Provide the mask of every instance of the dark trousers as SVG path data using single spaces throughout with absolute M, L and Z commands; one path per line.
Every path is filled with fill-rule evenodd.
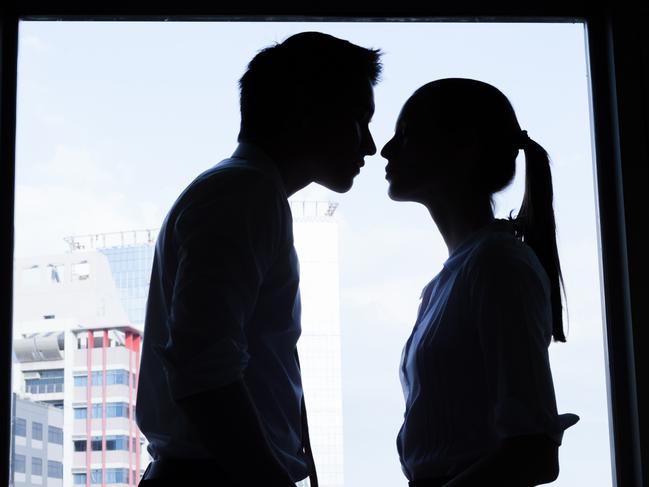
M 138 487 L 197 487 L 201 486 L 212 487 L 237 487 L 237 483 L 226 473 L 218 467 L 218 463 L 212 459 L 158 459 L 149 464 Z

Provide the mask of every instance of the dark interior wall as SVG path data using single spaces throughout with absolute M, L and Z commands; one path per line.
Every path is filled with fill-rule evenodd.
M 617 112 L 619 124 L 619 142 L 622 182 L 624 193 L 624 211 L 630 297 L 630 306 L 634 352 L 642 464 L 644 465 L 644 485 L 649 485 L 649 438 L 647 434 L 649 430 L 649 402 L 647 395 L 649 377 L 646 354 L 649 349 L 647 327 L 649 323 L 649 235 L 647 231 L 649 223 L 649 14 L 641 15 L 614 15 L 611 21 L 617 101 Z
M 1 108 L 0 125 L 0 397 L 0 480 L 8 471 L 12 293 L 15 107 L 15 81 L 17 38 L 16 16 L 60 18 L 68 16 L 126 18 L 141 15 L 158 19 L 173 15 L 193 17 L 200 14 L 262 19 L 270 15 L 315 15 L 323 17 L 429 17 L 470 20 L 507 20 L 581 18 L 592 21 L 593 28 L 589 35 L 589 47 L 596 51 L 591 59 L 598 158 L 598 170 L 602 227 L 609 349 L 615 422 L 619 430 L 616 440 L 616 456 L 619 463 L 618 487 L 638 487 L 649 484 L 648 436 L 644 431 L 648 430 L 647 359 L 643 354 L 648 349 L 646 328 L 649 317 L 649 260 L 647 256 L 649 241 L 645 229 L 649 221 L 649 100 L 649 6 L 627 11 L 615 11 L 570 0 L 561 2 L 455 1 L 418 2 L 403 0 L 391 6 L 384 3 L 369 7 L 355 2 L 332 0 L 319 5 L 290 2 L 267 2 L 264 6 L 226 0 L 210 3 L 191 0 L 182 2 L 158 1 L 81 2 L 77 0 L 50 2 L 23 0 L 3 5 L 0 39 Z

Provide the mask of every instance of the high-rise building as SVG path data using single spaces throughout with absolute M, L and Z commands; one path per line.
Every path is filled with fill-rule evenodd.
M 131 325 L 139 329 L 143 329 L 150 278 L 155 249 L 155 241 L 157 237 L 157 230 L 148 229 L 66 237 L 65 240 L 68 244 L 71 252 L 95 250 L 106 255 L 114 281 L 120 295 L 121 302 L 128 316 Z
M 96 251 L 15 260 L 14 333 L 14 390 L 26 399 L 61 408 L 63 418 L 60 439 L 62 458 L 61 485 L 101 485 L 136 486 L 148 459 L 143 450 L 142 437 L 135 423 L 134 411 L 139 363 L 141 332 L 130 325 L 114 284 L 106 256 Z
M 65 341 L 68 350 L 74 350 L 74 360 L 57 365 L 65 374 L 64 384 L 75 383 L 73 396 L 60 392 L 54 396 L 39 396 L 39 400 L 56 401 L 74 400 L 72 409 L 66 407 L 66 414 L 83 415 L 80 409 L 86 410 L 86 421 L 97 409 L 104 392 L 94 382 L 103 379 L 103 372 L 96 368 L 104 362 L 94 356 L 90 365 L 81 357 L 88 349 L 80 347 L 89 341 L 84 336 L 94 332 L 92 354 L 101 354 L 104 348 L 112 358 L 110 348 L 103 347 L 106 331 L 110 342 L 130 350 L 125 333 L 136 339 L 138 329 L 142 331 L 157 230 L 142 230 L 69 237 L 65 239 L 71 250 L 67 254 L 16 261 L 16 276 L 19 291 L 15 297 L 16 317 L 24 333 L 50 333 L 48 341 Z M 325 201 L 291 201 L 296 249 L 300 260 L 302 311 L 302 335 L 298 345 L 309 418 L 311 440 L 321 487 L 341 487 L 343 483 L 343 439 L 338 257 L 338 228 L 335 216 L 337 203 Z M 112 458 L 116 455 L 105 449 L 97 450 L 107 436 L 115 436 L 108 428 L 105 435 L 98 421 L 92 421 L 90 431 L 82 431 L 83 418 L 71 416 L 65 427 L 72 424 L 74 433 L 65 441 L 73 448 L 65 458 L 75 457 L 70 469 L 74 483 L 90 479 L 93 484 L 98 480 L 99 450 Z M 53 338 L 52 325 L 65 317 L 69 321 L 67 330 L 74 330 L 72 342 L 68 345 L 69 335 Z M 83 375 L 93 383 L 91 400 L 84 396 Z M 107 370 L 119 370 L 128 371 L 129 367 L 109 359 L 106 366 Z M 148 461 L 147 453 L 142 452 L 141 463 L 144 467 Z M 68 287 L 69 293 L 57 293 L 63 283 Z M 81 288 L 92 291 L 90 296 L 79 292 Z M 78 450 L 86 440 L 86 453 Z M 45 340 L 44 335 L 38 335 L 37 340 Z M 106 439 L 106 447 L 114 443 Z M 117 339 L 117 332 L 125 334 Z M 78 465 L 84 465 L 85 473 Z
M 63 487 L 63 409 L 27 399 L 13 393 L 12 398 L 12 423 L 13 431 L 11 447 L 11 464 L 9 487 Z M 46 390 L 51 387 L 52 382 L 46 382 L 36 385 L 33 379 L 27 379 L 32 381 L 30 386 L 39 388 L 42 384 Z M 47 376 L 40 380 L 49 381 L 51 377 Z M 58 385 L 58 378 L 53 382 Z
M 300 286 L 302 302 L 302 334 L 298 344 L 306 403 L 308 412 L 310 437 L 320 485 L 324 487 L 342 487 L 344 483 L 343 472 L 343 433 L 341 355 L 340 304 L 338 245 L 338 225 L 335 215 L 337 203 L 324 201 L 291 201 L 294 224 L 294 240 L 300 263 Z

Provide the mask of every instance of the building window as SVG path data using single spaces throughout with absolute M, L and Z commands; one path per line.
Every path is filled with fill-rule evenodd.
M 78 263 L 72 264 L 72 270 L 71 274 L 72 276 L 72 280 L 86 280 L 90 278 L 90 266 L 88 262 L 84 260 Z
M 27 437 L 26 436 L 26 421 L 25 419 L 16 417 L 15 420 L 14 428 L 14 432 L 15 436 Z
M 115 468 L 117 469 L 106 469 L 106 484 L 115 484 L 119 483 L 120 484 L 124 483 L 124 484 L 128 483 L 128 469 Z
M 55 283 L 60 283 L 64 281 L 65 277 L 65 264 L 48 264 L 49 272 L 50 282 Z
M 36 422 L 32 422 L 32 439 L 37 440 L 42 440 L 43 431 L 43 427 L 42 423 Z
M 48 463 L 48 477 L 52 478 L 63 479 L 63 464 L 57 461 L 53 461 L 49 460 Z
M 129 418 L 129 408 L 127 403 L 108 403 L 106 406 L 106 415 L 108 418 L 115 417 L 122 417 Z
M 106 451 L 112 451 L 119 450 L 128 451 L 128 437 L 123 435 L 106 436 Z M 91 447 L 92 451 L 102 451 L 102 436 L 93 436 L 91 440 Z M 86 451 L 87 444 L 85 438 L 80 440 L 74 440 L 74 451 L 78 452 L 82 452 Z
M 102 470 L 100 469 L 94 469 L 92 470 L 91 471 L 91 484 L 101 484 L 102 482 Z
M 102 451 L 102 437 L 100 436 L 96 436 L 91 438 L 91 447 L 92 451 Z
M 25 473 L 26 469 L 26 462 L 25 455 L 19 454 L 15 454 L 14 461 L 14 471 L 18 473 Z
M 114 385 L 119 384 L 124 385 L 128 385 L 129 374 L 127 370 L 109 370 L 106 377 L 107 381 L 107 385 Z
M 128 443 L 128 436 L 106 436 L 106 449 L 110 451 L 111 450 L 123 450 L 128 451 L 129 446 Z
M 128 370 L 119 369 L 115 370 L 106 370 L 106 385 L 128 385 L 129 375 Z M 91 380 L 93 386 L 99 386 L 103 385 L 103 371 L 93 371 L 91 374 L 92 379 Z M 87 375 L 79 375 L 74 377 L 74 386 L 83 387 L 87 386 Z
M 73 483 L 76 485 L 85 485 L 86 483 L 86 474 L 84 473 L 73 473 Z
M 63 430 L 60 428 L 52 426 L 48 426 L 48 440 L 49 442 L 62 445 L 63 443 Z
M 32 457 L 32 461 L 31 474 L 35 476 L 42 476 L 42 459 L 39 457 Z
M 43 370 L 38 372 L 40 378 L 28 379 L 25 382 L 27 392 L 33 394 L 54 393 L 63 392 L 64 388 L 64 374 L 63 369 L 56 369 L 54 370 Z
M 119 417 L 129 418 L 129 408 L 127 403 L 123 403 L 106 403 L 106 418 Z M 96 404 L 92 404 L 91 418 L 98 419 L 102 418 L 102 406 L 101 402 Z M 75 419 L 87 419 L 87 407 L 74 407 L 74 415 Z

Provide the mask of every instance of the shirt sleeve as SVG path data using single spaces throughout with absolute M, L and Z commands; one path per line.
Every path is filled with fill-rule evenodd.
M 177 267 L 167 325 L 170 336 L 166 345 L 159 350 L 172 396 L 175 400 L 226 385 L 240 379 L 249 359 L 244 326 L 251 316 L 266 272 L 272 264 L 281 240 L 282 205 L 280 192 L 267 181 L 234 177 L 212 189 L 213 196 L 188 204 L 180 213 L 173 228 L 177 251 Z
M 548 278 L 541 266 L 519 247 L 489 248 L 479 258 L 473 273 L 473 299 L 476 306 L 477 325 L 483 352 L 488 391 L 496 432 L 501 439 L 522 435 L 535 434 L 545 434 L 560 445 L 562 439 L 548 354 L 548 349 L 551 339 L 551 304 Z

